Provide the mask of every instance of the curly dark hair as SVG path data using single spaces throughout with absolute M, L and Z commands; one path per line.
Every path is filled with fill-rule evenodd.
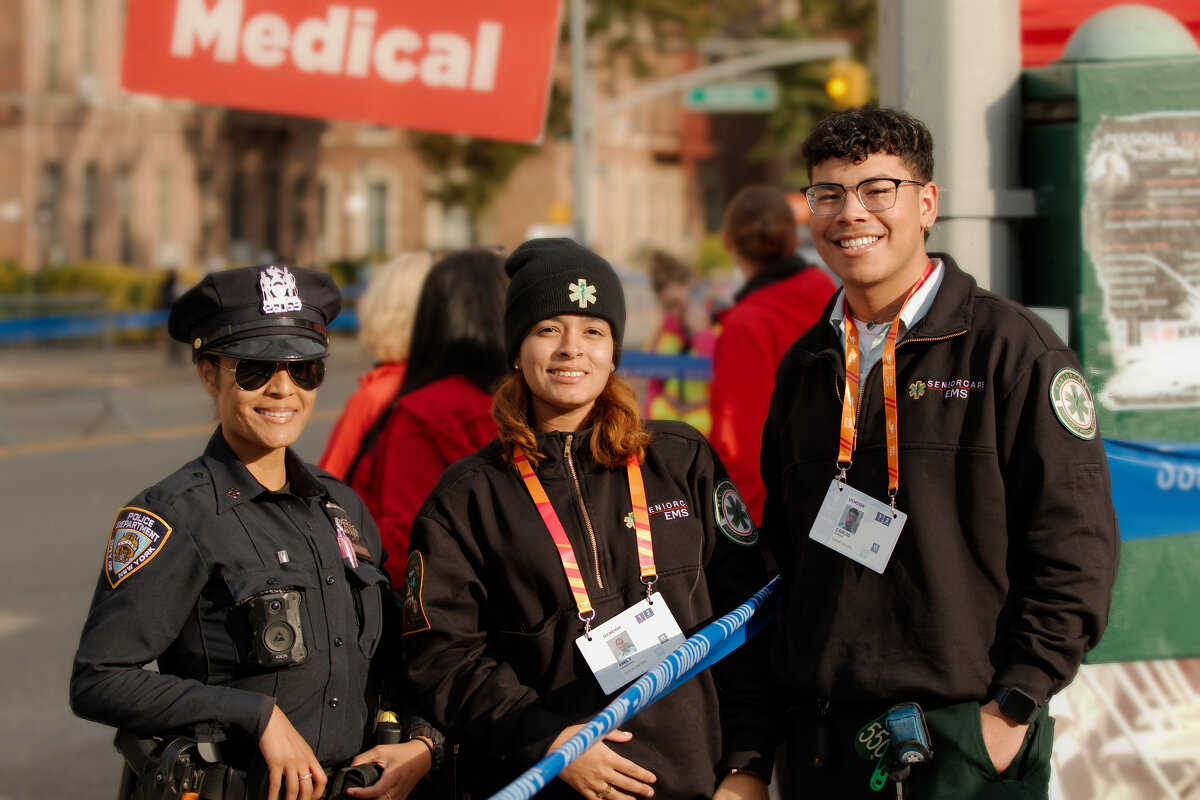
M 846 159 L 855 164 L 861 163 L 874 154 L 884 153 L 900 157 L 917 181 L 932 181 L 934 171 L 933 142 L 930 132 L 923 122 L 900 110 L 869 105 L 828 114 L 817 123 L 803 144 L 802 149 L 810 179 L 814 166 L 827 159 Z

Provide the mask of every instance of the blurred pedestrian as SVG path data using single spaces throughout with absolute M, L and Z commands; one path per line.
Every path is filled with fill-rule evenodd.
M 360 344 L 376 359 L 372 368 L 359 378 L 359 386 L 347 401 L 328 438 L 325 450 L 318 465 L 358 489 L 363 485 L 355 480 L 355 474 L 362 466 L 362 460 L 373 449 L 374 441 L 364 441 L 364 436 L 395 396 L 403 380 L 409 355 L 413 318 L 423 282 L 432 262 L 430 254 L 423 251 L 402 254 L 389 262 L 372 269 L 368 284 L 357 304 Z M 367 503 L 373 517 L 378 520 L 379 508 Z M 399 553 L 392 556 L 402 561 L 405 554 Z
M 167 743 L 178 737 L 219 745 L 222 765 L 239 771 L 251 787 L 256 773 L 264 782 L 251 795 L 308 799 L 322 794 L 329 774 L 349 764 L 379 763 L 384 771 L 368 797 L 385 792 L 400 800 L 431 767 L 431 748 L 421 741 L 370 747 L 374 709 L 380 698 L 367 679 L 374 660 L 394 665 L 399 619 L 394 593 L 380 567 L 386 557 L 376 529 L 359 498 L 346 485 L 300 460 L 290 448 L 305 428 L 325 373 L 326 328 L 340 310 L 341 294 L 328 274 L 267 264 L 211 274 L 175 302 L 168 321 L 171 337 L 190 344 L 201 382 L 215 402 L 219 424 L 202 455 L 143 492 L 117 512 L 97 586 L 75 658 L 70 687 L 71 706 L 77 715 L 146 737 L 163 737 L 145 773 L 138 775 L 145 797 L 156 792 L 157 759 L 175 751 Z
M 661 321 L 646 348 L 647 352 L 665 355 L 682 355 L 711 358 L 716 338 L 708 314 L 701 299 L 695 295 L 697 288 L 692 271 L 685 263 L 667 253 L 655 250 L 651 255 L 649 270 L 651 283 L 660 307 Z M 685 421 L 706 436 L 710 432 L 711 424 L 708 402 L 708 381 L 701 379 L 674 378 L 653 378 L 647 381 L 643 405 L 645 415 L 648 419 Z
M 1045 703 L 1072 680 L 1086 651 L 1098 642 L 1107 620 L 1119 545 L 1106 459 L 1090 395 L 1077 358 L 1041 319 L 1016 303 L 983 290 L 947 254 L 926 252 L 926 236 L 939 211 L 932 138 L 924 123 L 899 110 L 865 106 L 829 115 L 817 124 L 802 147 L 812 185 L 806 188 L 814 246 L 844 287 L 784 358 L 764 431 L 762 469 L 768 493 L 762 528 L 784 578 L 785 596 L 777 665 L 788 715 L 788 764 L 795 797 L 876 798 L 878 777 L 902 779 L 895 796 L 928 800 L 997 797 L 1047 798 L 1054 727 Z M 900 738 L 886 746 L 887 718 Z
M 477 450 L 496 436 L 497 427 L 491 416 L 492 389 L 506 371 L 503 343 L 503 297 L 508 282 L 502 257 L 491 249 L 478 249 L 449 253 L 434 265 L 425 280 L 416 309 L 408 368 L 392 405 L 380 416 L 381 430 L 367 470 L 362 470 L 354 483 L 370 507 L 379 509 L 377 520 L 387 551 L 396 555 L 392 576 L 398 585 L 403 576 L 401 559 L 406 557 L 413 518 L 446 467 Z
M 818 319 L 835 286 L 826 273 L 797 255 L 796 219 L 785 194 L 774 186 L 748 186 L 737 193 L 726 210 L 721 239 L 747 281 L 735 295 L 735 304 L 719 317 L 720 331 L 714 351 L 711 396 L 712 430 L 709 437 L 744 496 L 754 520 L 760 522 L 765 493 L 759 471 L 762 430 L 779 360 L 790 345 Z
M 460 783 L 474 796 L 487 796 L 562 743 L 605 706 L 616 689 L 653 667 L 690 632 L 745 600 L 764 580 L 765 569 L 755 544 L 758 536 L 719 461 L 704 438 L 683 422 L 642 422 L 632 388 L 616 376 L 625 324 L 625 300 L 618 276 L 605 259 L 567 239 L 536 239 L 519 246 L 507 260 L 509 283 L 504 316 L 505 359 L 512 368 L 496 392 L 493 412 L 500 429 L 498 439 L 446 471 L 415 521 L 405 580 L 405 654 L 408 677 L 419 703 L 460 747 Z M 768 701 L 759 696 L 761 666 L 751 646 L 687 682 L 612 732 L 568 766 L 538 797 L 562 797 L 764 798 L 771 765 Z M 630 649 L 618 660 L 615 638 L 627 635 Z

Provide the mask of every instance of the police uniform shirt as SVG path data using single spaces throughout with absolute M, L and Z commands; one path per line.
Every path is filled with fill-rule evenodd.
M 290 484 L 278 493 L 263 488 L 231 450 L 217 428 L 202 457 L 191 462 L 120 509 L 105 555 L 105 563 L 77 652 L 71 684 L 72 705 L 78 715 L 141 734 L 183 733 L 214 741 L 233 740 L 226 750 L 257 753 L 257 742 L 276 703 L 325 765 L 336 765 L 361 752 L 367 720 L 366 686 L 369 663 L 383 632 L 383 599 L 393 597 L 383 573 L 363 557 L 355 569 L 343 562 L 332 523 L 321 505 L 328 496 L 346 510 L 365 548 L 378 563 L 383 557 L 379 535 L 356 494 L 324 472 L 315 472 L 289 450 L 285 456 Z M 251 635 L 243 601 L 259 592 L 294 586 L 302 591 L 300 618 L 307 655 L 301 663 L 277 668 L 261 668 L 251 660 Z M 141 668 L 156 659 L 161 675 Z

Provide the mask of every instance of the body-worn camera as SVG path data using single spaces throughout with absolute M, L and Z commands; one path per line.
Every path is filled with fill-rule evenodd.
M 274 668 L 303 663 L 308 655 L 304 640 L 300 616 L 302 594 L 299 590 L 286 588 L 263 591 L 246 599 L 240 603 L 246 607 L 251 634 L 252 662 L 261 667 Z

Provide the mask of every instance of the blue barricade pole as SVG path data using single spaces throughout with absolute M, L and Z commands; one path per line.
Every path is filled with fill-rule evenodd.
M 641 677 L 607 706 L 576 734 L 491 798 L 491 800 L 529 800 L 589 747 L 625 721 L 721 659 L 751 638 L 779 614 L 779 599 L 776 593 L 781 578 L 776 577 L 736 609 L 706 626 L 687 640 L 652 670 Z

